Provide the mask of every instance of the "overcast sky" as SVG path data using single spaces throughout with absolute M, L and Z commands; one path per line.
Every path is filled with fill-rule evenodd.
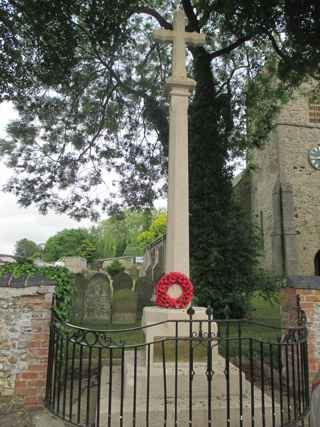
M 14 250 L 15 242 L 20 239 L 25 238 L 31 239 L 37 243 L 43 243 L 51 236 L 57 232 L 66 228 L 73 228 L 84 227 L 90 225 L 89 221 L 76 222 L 72 220 L 65 215 L 58 215 L 51 213 L 45 216 L 39 214 L 35 207 L 23 208 L 18 205 L 14 196 L 10 194 L 0 191 L 0 254 L 13 254 Z M 14 110 L 7 102 L 0 104 L 0 137 L 4 137 L 6 124 L 15 117 Z M 9 170 L 0 162 L 0 189 L 13 172 Z

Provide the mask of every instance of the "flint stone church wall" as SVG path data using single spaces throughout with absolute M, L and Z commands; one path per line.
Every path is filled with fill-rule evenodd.
M 250 208 L 253 219 L 260 229 L 264 250 L 262 262 L 265 269 L 280 274 L 310 276 L 315 275 L 314 261 L 315 255 L 320 249 L 320 200 L 319 194 L 320 171 L 313 168 L 310 163 L 308 157 L 309 150 L 319 145 L 320 137 L 320 123 L 310 122 L 309 109 L 309 101 L 313 94 L 311 87 L 304 85 L 297 91 L 289 102 L 283 106 L 275 121 L 275 126 L 262 147 L 251 151 L 248 156 L 248 162 L 251 167 L 242 175 L 248 179 L 249 174 L 250 180 L 249 192 L 251 195 Z M 241 186 L 249 184 L 241 179 L 236 182 L 236 191 L 240 192 Z

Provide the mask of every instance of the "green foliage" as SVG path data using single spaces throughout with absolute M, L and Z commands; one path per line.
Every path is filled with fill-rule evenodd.
M 273 294 L 271 299 L 266 297 L 262 295 L 259 291 L 255 293 L 250 301 L 251 310 L 248 314 L 248 317 L 256 321 L 263 321 L 267 319 L 270 322 L 274 322 L 275 326 L 281 327 L 281 318 L 280 305 L 279 298 L 280 300 L 279 291 L 275 290 Z
M 280 110 L 283 105 L 288 102 L 292 92 L 292 86 L 276 78 L 278 63 L 274 59 L 266 64 L 264 70 L 253 80 L 248 82 L 247 95 L 247 109 L 248 113 L 246 143 L 250 146 L 260 146 L 267 142 L 266 138 L 272 129 L 274 117 Z
M 98 256 L 101 258 L 127 256 L 138 256 L 143 254 L 143 248 L 138 239 L 139 234 L 149 225 L 151 213 L 132 210 L 125 210 L 113 215 L 109 218 L 100 222 L 92 231 L 92 233 L 96 240 Z
M 128 244 L 128 245 L 125 250 L 123 254 L 123 256 L 133 256 L 131 257 L 139 256 L 143 256 L 144 252 L 143 248 L 140 244 L 139 246 L 132 244 Z
M 167 226 L 167 215 L 165 212 L 161 212 L 157 215 L 156 215 L 151 223 L 149 228 L 138 235 L 137 239 L 140 244 L 144 247 L 148 245 L 153 241 L 159 237 L 163 236 L 166 232 Z
M 200 248 L 193 248 L 192 269 L 192 277 L 194 285 L 197 304 L 204 305 L 212 305 L 216 317 L 224 317 L 224 307 L 229 306 L 231 317 L 243 318 L 250 309 L 252 296 L 257 293 L 266 299 L 270 300 L 274 299 L 280 285 L 279 278 L 263 271 L 259 264 L 259 257 L 261 253 L 261 247 L 258 230 L 251 224 L 250 220 L 240 207 L 235 205 L 226 215 L 220 225 L 220 229 L 208 229 L 208 241 L 202 242 Z M 215 242 L 213 246 L 211 242 L 212 238 Z
M 89 262 L 94 259 L 96 252 L 95 243 L 91 234 L 85 229 L 66 229 L 50 237 L 47 241 L 44 248 L 44 259 L 47 261 L 55 261 L 66 256 L 83 256 L 87 258 Z
M 118 261 L 120 260 L 114 260 L 108 265 L 107 265 L 105 269 L 109 275 L 113 278 L 114 277 L 125 270 L 125 267 Z
M 40 255 L 42 250 L 41 249 L 36 243 L 28 239 L 24 238 L 16 242 L 15 247 L 15 256 L 23 258 L 33 258 L 36 256 Z
M 10 167 L 16 171 L 6 188 L 17 196 L 21 205 L 28 206 L 33 202 L 43 213 L 53 208 L 76 218 L 91 216 L 96 219 L 100 207 L 114 212 L 125 206 L 151 209 L 153 200 L 165 192 L 168 148 L 168 105 L 163 92 L 163 84 L 170 72 L 169 46 L 153 42 L 151 35 L 155 27 L 171 28 L 171 15 L 175 5 L 173 1 L 157 0 L 104 0 L 61 3 L 42 1 L 13 2 L 4 0 L 0 20 L 0 37 L 5 46 L 0 59 L 0 98 L 13 101 L 21 116 L 8 127 L 9 138 L 1 143 L 1 152 Z M 216 91 L 210 91 L 209 101 L 216 105 L 217 98 L 222 96 L 233 120 L 234 130 L 223 138 L 228 141 L 229 150 L 239 154 L 245 147 L 244 136 L 246 132 L 245 113 L 248 83 L 253 81 L 267 62 L 275 55 L 279 64 L 276 71 L 280 79 L 297 85 L 306 74 L 319 78 L 319 9 L 311 2 L 295 2 L 272 0 L 265 2 L 254 2 L 247 0 L 214 1 L 216 2 L 185 0 L 181 3 L 188 17 L 188 31 L 201 31 L 207 34 L 206 46 L 189 50 L 195 62 L 187 68 L 200 87 L 213 79 Z M 116 172 L 118 179 L 114 187 L 106 185 L 106 191 L 97 193 L 88 191 L 104 184 L 103 170 Z M 209 71 L 204 74 L 198 73 L 195 63 L 200 54 L 207 63 Z M 218 154 L 220 142 L 211 144 L 211 149 Z M 220 127 L 220 116 L 215 114 L 215 126 Z M 271 116 L 268 111 L 264 120 L 270 123 Z M 268 128 L 268 123 L 262 123 L 262 129 Z M 213 141 L 208 131 L 206 139 Z
M 18 262 L 16 263 L 8 263 L 0 266 L 0 277 L 9 274 L 16 278 L 26 276 L 30 278 L 36 275 L 41 275 L 46 278 L 55 283 L 55 294 L 57 301 L 56 313 L 63 319 L 68 319 L 70 314 L 72 291 L 74 276 L 67 268 L 61 267 L 40 267 L 36 266 L 31 262 Z
M 92 263 L 96 257 L 96 254 L 97 250 L 96 245 L 92 240 L 88 239 L 86 239 L 81 243 L 79 255 L 84 258 L 90 263 Z

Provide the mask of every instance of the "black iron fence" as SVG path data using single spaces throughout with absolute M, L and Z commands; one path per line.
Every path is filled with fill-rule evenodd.
M 195 320 L 193 309 L 188 309 L 188 319 L 181 321 L 161 322 L 153 325 L 119 330 L 94 330 L 76 326 L 53 317 L 51 327 L 46 398 L 46 405 L 51 412 L 74 425 L 104 427 L 142 426 L 245 427 L 268 427 L 308 425 L 306 420 L 309 412 L 308 354 L 306 320 L 300 309 L 297 324 L 285 330 L 267 322 L 260 323 L 247 320 L 227 319 L 213 319 L 212 311 L 208 308 L 206 320 Z

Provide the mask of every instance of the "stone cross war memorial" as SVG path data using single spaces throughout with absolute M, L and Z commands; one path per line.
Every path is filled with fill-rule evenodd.
M 167 82 L 167 86 L 170 99 L 169 158 L 168 201 L 168 213 L 166 253 L 165 269 L 167 273 L 176 271 L 183 273 L 189 277 L 189 202 L 188 179 L 188 98 L 195 86 L 195 81 L 187 77 L 186 68 L 186 44 L 197 46 L 205 44 L 205 35 L 197 33 L 189 33 L 185 31 L 185 12 L 179 8 L 175 14 L 173 30 L 156 30 L 153 34 L 154 39 L 159 42 L 173 43 L 172 75 Z
M 174 15 L 173 30 L 158 30 L 153 33 L 154 40 L 173 44 L 172 73 L 167 82 L 170 107 L 169 150 L 168 206 L 165 273 L 156 285 L 156 306 L 143 307 L 141 327 L 118 330 L 88 330 L 70 326 L 66 332 L 57 321 L 52 328 L 51 344 L 59 343 L 60 348 L 51 348 L 49 360 L 50 367 L 46 397 L 47 406 L 56 414 L 77 425 L 118 426 L 172 426 L 280 427 L 303 418 L 308 409 L 308 375 L 305 326 L 299 305 L 298 310 L 300 322 L 298 329 L 292 328 L 287 335 L 273 326 L 258 325 L 261 336 L 272 336 L 269 343 L 246 336 L 248 321 L 214 320 L 212 309 L 203 307 L 191 307 L 192 287 L 189 277 L 188 139 L 188 99 L 195 87 L 195 81 L 186 76 L 186 45 L 201 46 L 206 42 L 204 34 L 186 32 L 186 19 L 184 11 L 178 7 Z M 61 348 L 67 348 L 72 355 L 87 355 L 86 360 L 72 356 L 70 361 L 60 358 Z M 282 369 L 282 360 L 288 360 L 289 370 Z M 74 388 L 78 390 L 75 398 Z
M 141 325 L 121 329 L 113 324 L 111 329 L 95 328 L 71 323 L 53 313 L 51 321 L 49 302 L 53 290 L 47 286 L 44 294 L 30 290 L 11 289 L 6 284 L 0 287 L 0 310 L 5 323 L 5 345 L 13 329 L 13 312 L 28 313 L 28 329 L 18 337 L 18 347 L 22 346 L 27 361 L 21 363 L 17 386 L 11 385 L 11 374 L 16 375 L 15 367 L 6 370 L 7 393 L 23 398 L 27 390 L 32 390 L 32 398 L 27 401 L 30 407 L 40 403 L 45 388 L 45 405 L 51 413 L 76 426 L 114 427 L 179 427 L 223 427 L 278 427 L 303 425 L 310 406 L 306 318 L 298 299 L 296 310 L 297 324 L 291 324 L 289 330 L 238 319 L 214 319 L 211 308 L 191 306 L 193 288 L 190 280 L 189 249 L 188 130 L 188 99 L 196 85 L 195 81 L 187 77 L 187 46 L 201 46 L 205 44 L 205 35 L 186 31 L 186 17 L 183 9 L 179 8 L 174 13 L 173 30 L 157 30 L 153 32 L 154 41 L 172 43 L 172 73 L 167 83 L 170 108 L 168 202 L 168 226 L 167 230 L 165 272 L 156 285 L 156 306 L 143 306 L 143 296 L 147 302 L 152 298 L 151 293 L 143 288 L 149 284 L 140 278 L 137 282 L 137 300 L 131 278 L 124 273 L 114 279 L 112 300 L 109 280 L 105 273 L 96 273 L 81 282 L 76 294 L 75 321 L 81 307 L 88 307 L 83 312 L 83 319 L 100 320 L 100 314 L 107 314 L 108 319 L 117 318 L 119 323 L 136 322 L 136 310 L 142 311 Z M 131 294 L 134 313 L 129 320 L 121 310 L 124 301 L 123 295 Z M 249 337 L 248 332 L 251 322 L 251 327 L 269 339 L 265 342 L 257 337 Z M 23 345 L 30 331 L 33 338 L 30 342 L 30 348 Z M 37 310 L 41 310 L 45 325 L 40 325 Z M 37 358 L 41 361 L 41 372 L 33 372 L 38 369 Z M 8 316 L 5 296 L 11 308 Z M 46 381 L 44 373 L 47 359 L 48 363 Z

